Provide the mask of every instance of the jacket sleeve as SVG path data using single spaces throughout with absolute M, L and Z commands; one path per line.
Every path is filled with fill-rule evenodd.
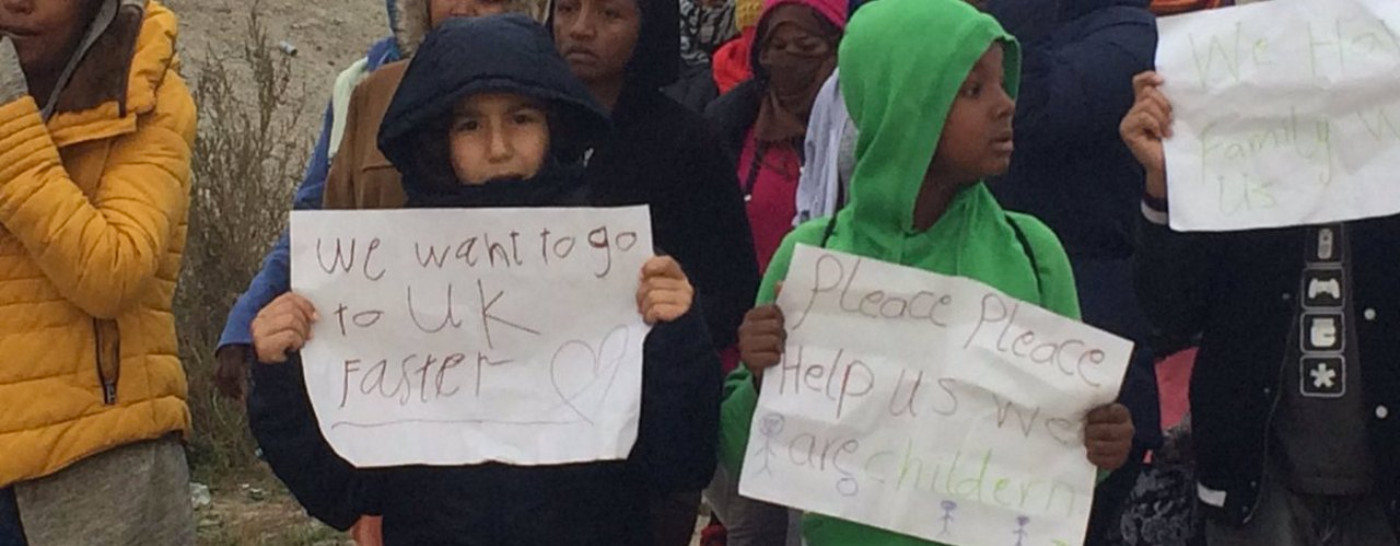
M 250 323 L 260 310 L 282 294 L 290 290 L 289 241 L 289 231 L 284 231 L 264 260 L 261 269 L 252 280 L 247 290 L 238 299 L 231 310 L 217 349 L 230 345 L 251 345 Z M 328 168 L 328 152 L 333 112 L 329 106 L 324 117 L 323 129 L 317 141 L 304 178 L 296 193 L 293 205 L 294 210 L 320 210 Z
M 247 400 L 247 409 L 250 426 L 264 457 L 276 475 L 288 488 L 310 515 L 341 531 L 350 528 L 372 503 L 375 491 L 372 474 L 356 469 L 334 452 L 322 435 L 305 389 L 300 358 L 296 357 L 286 364 L 253 364 L 253 386 Z
M 717 140 L 707 130 L 694 137 L 699 140 L 690 153 L 682 172 L 689 174 L 682 187 L 693 193 L 685 210 L 691 219 L 683 224 L 690 245 L 682 250 L 690 255 L 676 255 L 704 300 L 704 317 L 715 348 L 720 351 L 734 344 L 743 315 L 751 306 L 759 280 L 759 272 L 746 210 L 733 165 L 726 157 Z
M 174 237 L 181 228 L 188 212 L 192 148 L 196 131 L 196 111 L 188 88 L 179 76 L 172 73 L 159 86 L 154 110 L 135 119 L 136 131 L 114 138 L 99 186 L 90 198 L 72 180 L 34 100 L 28 95 L 0 106 L 0 225 L 15 237 L 62 296 L 94 318 L 113 319 L 129 308 L 154 280 L 160 263 L 168 257 Z
M 644 343 L 644 364 L 641 414 L 638 439 L 628 462 L 651 493 L 664 493 L 702 490 L 714 476 L 720 392 L 720 362 L 711 345 L 702 314 L 694 308 L 676 321 L 655 326 Z
M 1180 233 L 1172 231 L 1167 225 L 1154 222 L 1140 215 L 1137 248 L 1134 258 L 1134 280 L 1139 302 L 1152 325 L 1156 339 L 1180 340 L 1193 338 L 1203 330 L 1208 304 L 1208 286 L 1209 274 L 1214 260 L 1208 235 L 1199 233 Z
M 759 394 L 747 366 L 741 365 L 725 379 L 720 413 L 720 438 L 719 442 L 720 462 L 729 471 L 731 476 L 737 476 L 741 473 L 744 456 L 747 446 L 752 418 L 757 406 Z M 813 244 L 819 240 L 826 222 L 808 222 L 787 235 L 776 252 L 762 281 L 756 300 L 756 305 L 766 305 L 776 301 L 776 285 L 786 277 L 796 245 L 800 243 Z
M 1118 135 L 1118 125 L 1133 103 L 1132 77 L 1152 68 L 1157 38 L 1154 19 L 1144 8 L 1115 7 L 1080 19 L 1071 28 L 1063 28 L 1052 35 L 1023 45 L 1022 75 L 1015 122 L 1018 154 L 1062 156 L 1067 146 L 1101 146 L 1103 141 L 1086 135 Z

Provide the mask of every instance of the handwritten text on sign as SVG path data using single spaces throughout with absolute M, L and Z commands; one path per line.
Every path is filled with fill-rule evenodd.
M 643 341 L 648 331 L 635 307 L 639 268 L 652 254 L 649 213 L 643 207 L 623 209 L 490 209 L 294 212 L 292 218 L 292 286 L 315 305 L 321 319 L 314 329 L 314 339 L 302 352 L 305 380 L 323 434 L 342 457 L 359 467 L 417 464 L 450 465 L 497 461 L 519 464 L 552 464 L 625 458 L 636 439 L 639 416 Z
M 1400 2 L 1389 0 L 1276 0 L 1252 5 L 1161 19 L 1157 66 L 1167 82 L 1163 90 L 1174 105 L 1175 136 L 1166 143 L 1172 228 L 1183 231 L 1226 231 L 1334 222 L 1400 213 L 1400 191 L 1396 191 L 1396 173 L 1400 171 L 1400 75 Z
M 740 481 L 743 495 L 959 546 L 1083 544 L 1096 474 L 1083 448 L 1082 421 L 1088 410 L 1114 400 L 1132 351 L 1132 343 L 1014 299 L 978 282 L 804 246 L 797 249 L 779 301 L 789 331 L 783 363 L 766 371 Z

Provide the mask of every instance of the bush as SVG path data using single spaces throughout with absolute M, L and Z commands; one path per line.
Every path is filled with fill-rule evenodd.
M 206 480 L 255 463 L 254 446 L 240 402 L 220 397 L 213 380 L 216 363 L 213 353 L 231 306 L 261 265 L 262 258 L 285 226 L 286 214 L 307 148 L 296 131 L 304 93 L 290 95 L 291 68 L 288 60 L 275 51 L 259 19 L 256 2 L 249 15 L 243 51 L 230 57 L 208 52 L 194 80 L 193 94 L 199 111 L 199 130 L 193 158 L 193 186 L 185 261 L 175 299 L 181 357 L 190 381 L 189 401 L 195 425 L 189 455 L 197 477 Z

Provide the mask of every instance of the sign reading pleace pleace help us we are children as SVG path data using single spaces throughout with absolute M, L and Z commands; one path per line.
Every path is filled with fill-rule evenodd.
M 1389 0 L 1274 0 L 1251 5 L 1159 19 L 1158 69 L 1166 81 L 1163 91 L 1173 104 L 1175 134 L 1165 144 L 1172 228 L 1182 231 L 1228 231 L 1335 222 L 1396 214 L 1400 207 L 1400 79 L 1400 2 Z
M 1077 545 L 1083 542 L 1097 474 L 1083 446 L 1083 419 L 1090 409 L 1114 401 L 1132 352 L 1131 342 L 1014 299 L 982 283 L 802 245 L 796 251 L 779 300 L 788 333 L 783 362 L 765 372 L 741 475 L 742 495 L 957 546 Z
M 292 289 L 312 302 L 320 317 L 301 356 L 307 390 L 323 434 L 338 454 L 359 468 L 417 464 L 456 465 L 495 461 L 524 465 L 625 459 L 636 440 L 640 411 L 643 341 L 649 330 L 635 306 L 640 267 L 653 255 L 649 213 L 645 207 L 612 209 L 485 209 L 293 212 L 292 219 Z

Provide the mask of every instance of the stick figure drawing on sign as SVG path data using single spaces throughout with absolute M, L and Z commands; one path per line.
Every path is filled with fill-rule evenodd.
M 1017 518 L 1018 526 L 1017 530 L 1013 533 L 1017 536 L 1016 546 L 1024 546 L 1026 540 L 1029 534 L 1026 528 L 1030 520 L 1029 517 L 1022 515 Z
M 781 433 L 784 427 L 784 419 L 781 415 L 773 414 L 768 414 L 762 418 L 760 425 L 760 432 L 764 438 L 764 446 L 755 453 L 763 455 L 763 465 L 759 472 L 768 474 L 769 476 L 773 475 L 770 465 L 770 461 L 776 454 L 772 447 L 772 443 L 777 436 Z
M 951 500 L 944 500 L 941 504 L 944 513 L 941 519 L 943 526 L 939 536 L 947 536 L 950 532 L 950 525 L 954 520 L 953 513 L 957 508 L 957 503 Z

